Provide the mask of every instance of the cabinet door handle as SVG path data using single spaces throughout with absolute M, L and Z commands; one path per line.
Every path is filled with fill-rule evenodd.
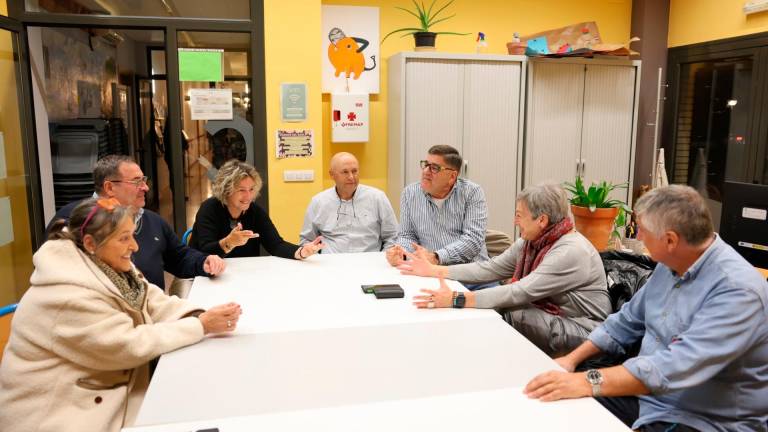
M 463 172 L 462 176 L 466 178 L 468 175 L 468 161 L 466 160 L 463 161 L 462 172 Z
M 586 160 L 584 159 L 582 159 L 581 162 L 581 168 L 582 178 L 585 174 L 586 164 Z

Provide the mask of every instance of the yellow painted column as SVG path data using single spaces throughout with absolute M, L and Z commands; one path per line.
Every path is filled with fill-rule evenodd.
M 264 0 L 266 91 L 270 216 L 280 233 L 287 241 L 297 242 L 305 210 L 312 196 L 323 190 L 323 148 L 322 144 L 323 126 L 321 119 L 321 53 L 319 40 L 321 29 L 321 0 Z M 308 117 L 306 122 L 296 123 L 281 123 L 280 102 L 280 86 L 281 82 L 303 82 L 307 84 Z M 276 159 L 276 133 L 277 129 L 312 129 L 314 133 L 313 157 Z M 284 170 L 314 170 L 315 180 L 310 183 L 287 183 L 282 180 Z

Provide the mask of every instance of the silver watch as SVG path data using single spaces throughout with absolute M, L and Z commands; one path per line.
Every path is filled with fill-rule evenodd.
M 600 371 L 595 369 L 591 369 L 586 372 L 586 379 L 592 387 L 592 396 L 597 397 L 601 396 L 601 385 L 603 382 L 603 377 Z

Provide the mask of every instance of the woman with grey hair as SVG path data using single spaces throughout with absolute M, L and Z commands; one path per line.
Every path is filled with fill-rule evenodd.
M 190 246 L 203 252 L 214 254 L 224 257 L 246 257 L 259 256 L 261 244 L 273 256 L 292 259 L 304 259 L 312 255 L 322 248 L 321 237 L 316 238 L 313 242 L 299 246 L 285 241 L 280 235 L 266 212 L 254 202 L 262 186 L 262 180 L 255 168 L 244 162 L 234 159 L 227 162 L 219 169 L 212 188 L 213 195 L 202 203 L 197 213 L 190 240 Z
M 82 431 L 93 430 L 117 432 L 133 424 L 149 383 L 149 362 L 158 356 L 201 341 L 206 334 L 235 331 L 241 312 L 240 305 L 230 303 L 203 310 L 182 299 L 165 295 L 160 288 L 148 282 L 132 263 L 131 256 L 139 248 L 135 238 L 134 209 L 123 206 L 114 198 L 87 199 L 74 208 L 67 223 L 61 219 L 52 225 L 50 237 L 33 256 L 35 270 L 30 279 L 30 287 L 23 296 L 13 319 L 10 337 L 0 369 L 0 431 Z
M 568 352 L 582 343 L 593 329 L 612 312 L 602 261 L 597 251 L 588 240 L 575 230 L 570 216 L 568 195 L 559 184 L 542 184 L 528 187 L 519 194 L 516 205 L 515 223 L 522 236 L 502 254 L 487 261 L 448 266 L 433 265 L 417 254 L 409 254 L 410 260 L 398 266 L 403 274 L 441 278 L 438 290 L 423 289 L 424 295 L 414 297 L 414 304 L 420 308 L 468 307 L 497 309 L 509 323 L 547 354 L 554 356 Z M 446 278 L 473 283 L 482 283 L 509 278 L 499 286 L 477 291 L 464 293 L 451 291 L 442 279 Z

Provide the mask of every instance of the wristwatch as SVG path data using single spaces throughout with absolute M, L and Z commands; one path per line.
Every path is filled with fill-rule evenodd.
M 453 295 L 453 302 L 452 307 L 455 308 L 463 308 L 465 307 L 466 299 L 465 294 L 462 292 L 454 292 Z
M 600 371 L 595 369 L 591 369 L 586 372 L 586 379 L 592 387 L 592 397 L 601 397 L 601 385 L 603 382 L 603 377 Z

